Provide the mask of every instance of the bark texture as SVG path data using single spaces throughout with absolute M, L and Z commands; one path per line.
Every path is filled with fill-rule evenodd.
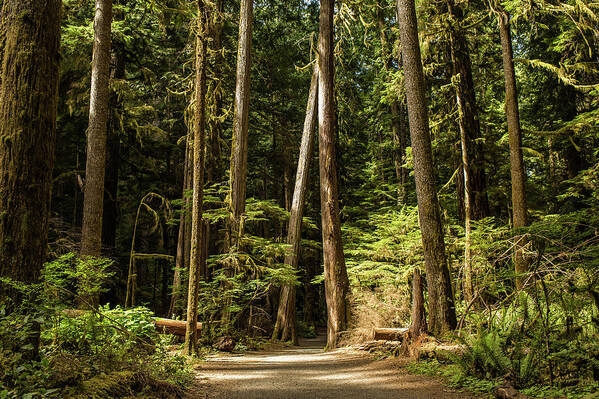
M 118 197 L 118 186 L 121 150 L 120 136 L 119 132 L 120 128 L 120 123 L 119 119 L 123 112 L 123 102 L 120 98 L 119 94 L 112 88 L 110 91 L 109 117 L 107 129 L 106 170 L 104 189 L 104 196 L 102 230 L 102 246 L 106 249 L 109 256 L 115 256 L 116 238 L 117 226 L 119 214 Z M 110 80 L 113 81 L 125 79 L 125 71 L 126 64 L 124 43 L 120 42 L 112 43 Z M 114 20 L 122 21 L 124 18 L 123 12 L 118 12 L 113 15 Z
M 184 171 L 183 176 L 183 187 L 182 192 L 183 204 L 180 217 L 177 241 L 177 245 L 171 297 L 168 313 L 169 317 L 178 312 L 181 308 L 179 303 L 180 299 L 180 292 L 182 285 L 181 273 L 189 263 L 189 258 L 186 254 L 187 242 L 191 243 L 191 238 L 190 236 L 191 230 L 186 222 L 192 218 L 189 214 L 191 202 L 187 197 L 186 192 L 191 189 L 193 170 L 191 167 L 191 144 L 189 135 L 187 134 L 185 146 Z M 191 250 L 191 245 L 188 246 Z
M 0 276 L 27 283 L 36 282 L 46 257 L 48 225 L 55 146 L 58 84 L 61 0 L 4 0 L 0 17 Z M 0 284 L 0 298 L 11 298 L 16 302 L 20 301 L 13 291 Z
M 349 321 L 349 307 L 348 303 L 349 285 L 343 250 L 339 209 L 336 158 L 336 124 L 334 86 L 334 0 L 320 0 L 320 28 L 318 44 L 319 60 L 319 92 L 318 99 L 319 145 L 321 207 L 325 286 L 325 294 L 327 305 L 327 349 L 336 348 L 340 333 L 347 329 Z
M 506 95 L 505 104 L 509 138 L 512 192 L 513 226 L 515 230 L 527 226 L 527 207 L 525 189 L 525 170 L 522 152 L 522 144 L 519 111 L 517 87 L 514 67 L 509 14 L 502 10 L 498 12 L 498 19 L 502 49 L 502 53 Z M 524 255 L 524 237 L 519 237 L 514 256 L 515 270 L 517 275 L 516 282 L 517 288 L 522 288 L 523 278 L 518 277 L 528 271 L 528 263 Z
M 464 202 L 464 208 L 469 207 L 471 211 L 471 219 L 478 220 L 489 216 L 489 205 L 488 201 L 483 144 L 480 141 L 481 135 L 472 69 L 467 40 L 461 25 L 463 18 L 463 13 L 460 7 L 455 5 L 453 0 L 448 0 L 448 11 L 453 23 L 450 32 L 451 57 L 453 68 L 453 77 L 456 90 L 456 98 L 459 114 L 459 124 L 462 146 L 462 151 L 467 153 L 468 163 L 462 165 L 464 175 L 468 176 L 466 189 L 469 193 L 468 203 Z
M 403 110 L 403 106 L 399 99 L 394 99 L 390 105 L 391 119 L 391 127 L 394 147 L 393 154 L 394 169 L 398 184 L 398 196 L 397 201 L 399 206 L 404 203 L 406 194 L 405 190 L 405 186 L 407 179 L 407 171 L 403 166 L 405 160 L 406 142 L 406 129 Z M 386 74 L 390 73 L 392 58 L 388 49 L 388 45 L 386 31 L 386 25 L 383 11 L 385 6 L 381 0 L 378 0 L 376 14 L 381 46 L 381 56 L 383 60 L 383 67 Z
M 314 142 L 316 119 L 317 115 L 316 111 L 318 99 L 318 64 L 314 68 L 309 94 L 299 156 L 289 222 L 287 244 L 291 245 L 290 251 L 286 254 L 284 262 L 295 270 L 298 266 L 302 221 L 311 160 L 314 148 Z M 290 340 L 293 344 L 297 344 L 296 323 L 296 286 L 289 284 L 281 288 L 280 298 L 276 321 L 273 333 L 273 339 Z
M 241 238 L 243 234 L 243 223 L 242 218 L 245 211 L 248 145 L 249 109 L 252 40 L 253 18 L 253 0 L 241 0 L 236 78 L 236 86 L 230 168 L 229 218 L 227 222 L 227 228 L 225 240 L 225 252 L 232 254 L 230 263 L 226 265 L 230 274 L 238 265 L 238 258 L 236 254 L 241 251 Z M 222 322 L 225 329 L 229 327 L 231 297 L 225 297 L 222 318 Z M 223 289 L 228 290 L 227 283 L 223 283 Z
M 208 7 L 203 0 L 198 0 L 198 10 L 196 44 L 196 66 L 195 109 L 193 131 L 194 135 L 193 158 L 193 182 L 191 244 L 191 251 L 189 263 L 188 297 L 187 306 L 187 325 L 185 337 L 184 353 L 188 355 L 196 354 L 198 333 L 196 326 L 197 324 L 200 273 L 203 268 L 202 263 L 206 261 L 203 255 L 201 239 L 203 228 L 202 216 L 203 205 L 205 142 L 205 113 L 206 73 L 207 35 Z
M 433 167 L 432 153 L 425 93 L 425 85 L 419 44 L 414 0 L 397 0 L 402 52 L 411 139 L 414 157 L 414 167 L 415 179 L 427 281 L 429 308 L 429 329 L 435 335 L 441 335 L 456 327 L 456 315 L 448 265 L 445 250 L 443 227 L 435 185 L 435 173 Z
M 105 169 L 106 155 L 107 129 L 109 114 L 109 101 L 110 97 L 109 88 L 111 51 L 112 0 L 95 0 L 94 37 L 90 99 L 89 124 L 87 135 L 87 148 L 86 175 L 84 195 L 81 247 L 81 255 L 100 256 L 102 247 L 102 231 Z
M 412 288 L 412 306 L 411 313 L 412 323 L 410 327 L 410 331 L 413 338 L 427 332 L 427 325 L 425 309 L 425 304 L 423 292 L 424 291 L 422 277 L 420 270 L 415 269 L 413 273 Z
M 251 50 L 253 19 L 253 0 L 242 0 L 239 31 L 239 39 L 237 61 L 236 88 L 234 110 L 233 133 L 230 167 L 230 210 L 228 232 L 228 244 L 230 252 L 239 250 L 239 241 L 242 234 L 242 216 L 245 211 L 248 143 L 249 105 L 250 91 Z

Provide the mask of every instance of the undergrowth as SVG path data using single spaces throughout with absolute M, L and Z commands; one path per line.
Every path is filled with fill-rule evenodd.
M 185 358 L 169 354 L 168 349 L 173 342 L 171 337 L 158 334 L 153 323 L 152 313 L 143 307 L 130 309 L 112 308 L 108 305 L 80 310 L 71 310 L 78 303 L 87 303 L 87 299 L 102 291 L 102 283 L 106 277 L 109 262 L 85 259 L 70 254 L 46 264 L 41 284 L 25 285 L 3 280 L 1 284 L 9 284 L 20 292 L 23 300 L 17 310 L 7 300 L 0 304 L 0 398 L 91 398 L 95 399 L 129 397 L 158 398 L 181 398 L 193 376 Z M 74 294 L 76 287 L 85 295 Z

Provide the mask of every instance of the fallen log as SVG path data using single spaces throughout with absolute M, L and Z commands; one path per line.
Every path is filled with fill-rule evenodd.
M 356 345 L 352 346 L 353 349 L 364 351 L 372 353 L 388 353 L 393 354 L 397 352 L 401 347 L 401 341 L 380 341 L 370 341 Z
M 186 330 L 186 321 L 182 320 L 175 320 L 160 318 L 153 318 L 154 324 L 159 333 L 171 334 L 181 336 L 185 336 Z M 87 310 L 73 309 L 65 309 L 61 311 L 65 315 L 72 318 L 77 318 L 85 315 L 91 312 Z M 202 327 L 202 323 L 197 322 L 197 333 L 200 334 Z
M 435 359 L 441 361 L 452 361 L 456 357 L 462 357 L 466 349 L 464 345 L 458 344 L 447 344 L 431 340 L 432 341 L 425 342 L 414 348 L 415 357 L 422 360 L 427 359 Z
M 374 328 L 372 334 L 375 341 L 379 340 L 392 341 L 401 341 L 408 330 L 408 328 Z
M 185 336 L 186 330 L 186 321 L 182 320 L 174 320 L 168 319 L 156 318 L 154 321 L 157 330 L 162 333 L 166 333 L 181 336 Z M 198 334 L 201 333 L 202 323 L 197 322 L 196 326 Z

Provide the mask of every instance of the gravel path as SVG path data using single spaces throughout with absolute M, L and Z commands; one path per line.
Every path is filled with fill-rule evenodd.
M 212 357 L 198 367 L 198 384 L 188 398 L 211 399 L 327 399 L 331 398 L 350 399 L 373 399 L 476 398 L 468 394 L 450 389 L 429 377 L 410 375 L 401 365 L 406 363 L 396 359 L 379 361 L 373 360 L 367 353 L 342 349 L 323 353 L 321 340 L 303 342 L 302 347 L 272 349 L 267 352 L 256 352 L 239 355 L 221 355 Z

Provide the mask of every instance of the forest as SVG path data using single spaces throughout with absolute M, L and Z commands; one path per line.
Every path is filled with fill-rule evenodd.
M 0 0 L 0 398 L 276 398 L 599 398 L 599 2 L 587 0 Z

